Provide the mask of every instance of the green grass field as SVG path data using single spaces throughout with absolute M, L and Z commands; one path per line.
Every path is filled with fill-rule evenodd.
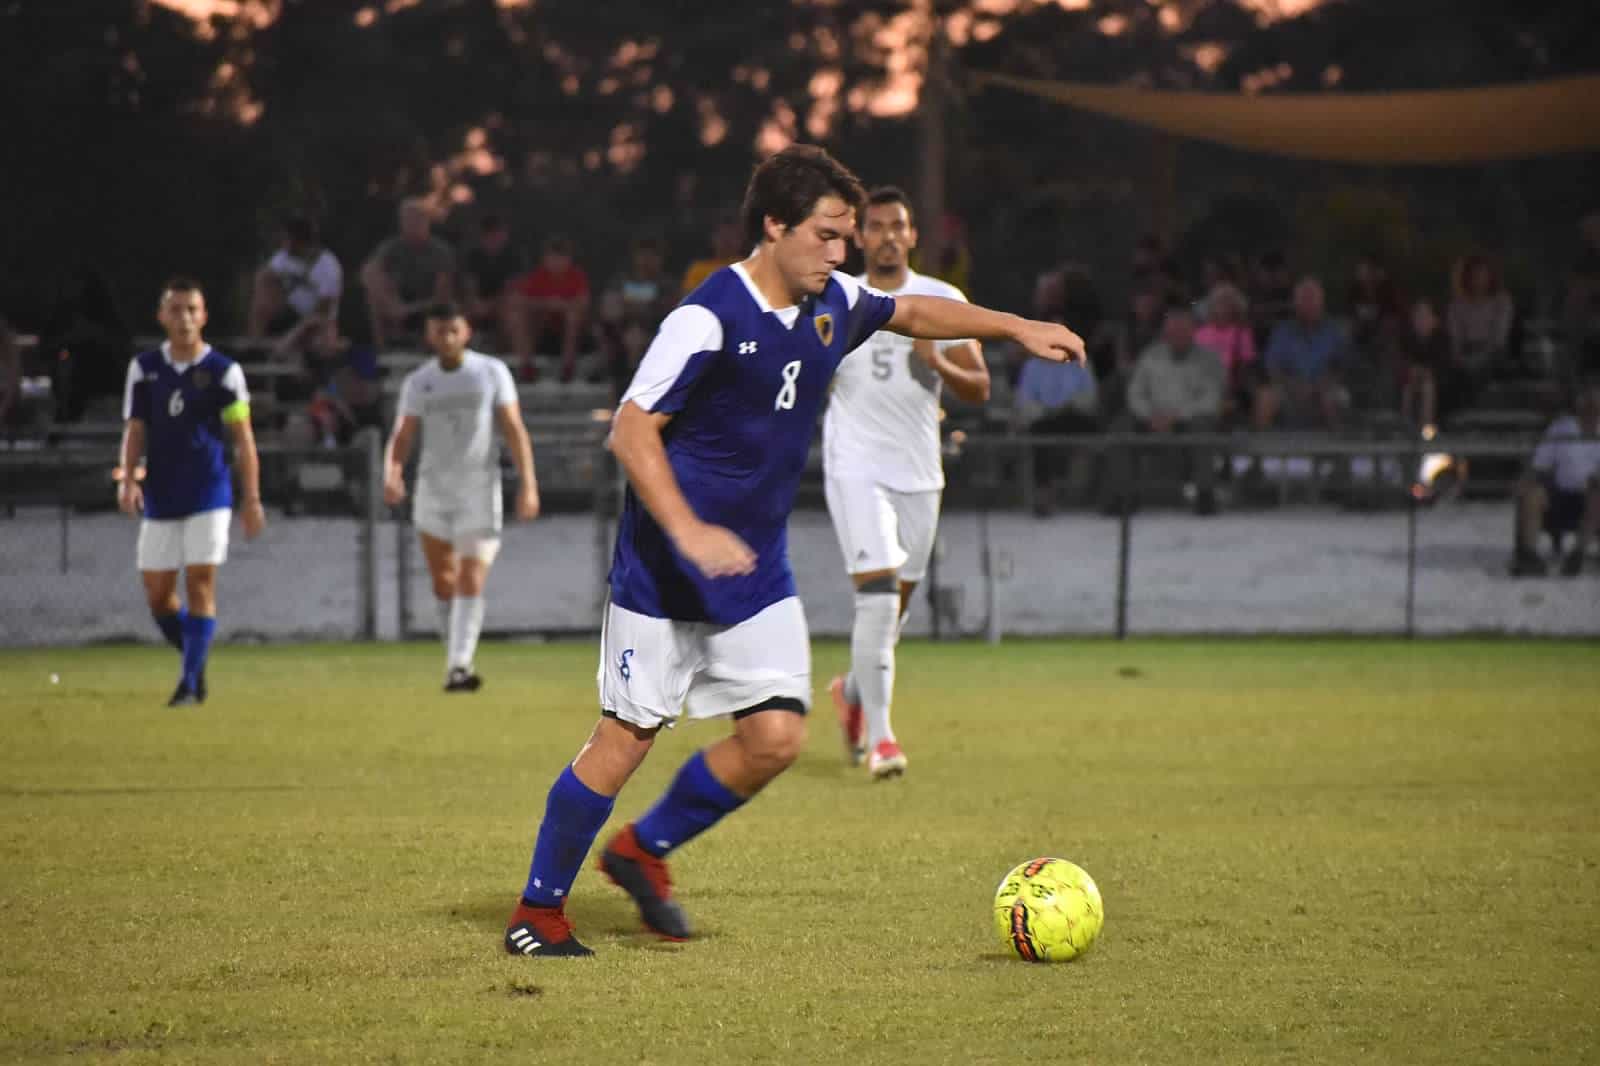
M 594 720 L 592 646 L 489 645 L 479 661 L 489 684 L 474 698 L 441 695 L 435 646 L 222 647 L 212 665 L 212 703 L 197 712 L 164 710 L 175 667 L 169 652 L 128 648 L 0 652 L 0 1062 L 813 1063 L 1582 1062 L 1600 1057 L 1600 658 L 1593 643 L 1159 642 L 905 646 L 896 723 L 913 764 L 902 782 L 875 785 L 844 766 L 823 686 L 847 654 L 838 643 L 817 646 L 819 706 L 807 755 L 760 799 L 674 859 L 680 894 L 702 937 L 682 946 L 647 939 L 623 896 L 586 867 L 569 908 L 597 960 L 520 960 L 501 954 L 501 928 L 522 883 L 545 788 Z M 1044 853 L 1075 859 L 1098 879 L 1108 919 L 1096 949 L 1072 965 L 1028 966 L 1001 953 L 987 909 L 996 882 L 1014 863 Z M 618 803 L 618 825 L 650 803 L 687 752 L 722 734 L 719 723 L 673 730 Z

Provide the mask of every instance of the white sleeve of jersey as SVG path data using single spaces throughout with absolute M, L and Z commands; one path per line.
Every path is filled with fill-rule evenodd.
M 342 268 L 337 258 L 330 252 L 325 250 L 311 268 L 309 278 L 320 299 L 337 301 L 341 295 L 343 278 Z
M 221 386 L 233 394 L 235 402 L 249 403 L 249 395 L 242 367 L 238 363 L 234 363 L 225 373 L 221 381 Z
M 500 407 L 519 404 L 519 394 L 512 374 L 506 363 L 497 357 L 490 356 L 494 386 L 494 406 Z
M 143 375 L 139 360 L 136 358 L 130 361 L 126 378 L 123 402 L 123 417 L 124 421 L 133 417 L 134 388 L 143 379 Z
M 694 355 L 719 351 L 724 343 L 722 323 L 710 309 L 696 304 L 684 304 L 672 311 L 662 322 L 654 339 L 645 353 L 623 398 L 622 403 L 631 401 L 646 411 L 653 411 L 678 381 Z
M 411 371 L 403 380 L 397 405 L 397 415 L 402 416 L 421 417 L 423 413 L 417 394 L 416 378 L 418 371 Z

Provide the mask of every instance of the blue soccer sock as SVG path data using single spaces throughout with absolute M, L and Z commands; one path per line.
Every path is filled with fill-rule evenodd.
M 548 793 L 544 818 L 539 828 L 523 902 L 531 906 L 554 907 L 563 903 L 597 835 L 612 811 L 614 799 L 594 791 L 579 780 L 570 764 L 555 781 Z
M 192 690 L 196 687 L 200 676 L 204 671 L 216 627 L 216 618 L 191 614 L 186 615 L 181 624 L 183 635 L 183 683 Z
M 648 812 L 635 823 L 635 833 L 641 849 L 659 858 L 709 829 L 726 815 L 747 802 L 714 777 L 702 752 L 696 752 L 681 768 L 666 792 Z
M 180 606 L 177 612 L 167 614 L 152 612 L 152 617 L 166 641 L 176 650 L 183 652 L 183 626 L 188 616 L 186 610 Z

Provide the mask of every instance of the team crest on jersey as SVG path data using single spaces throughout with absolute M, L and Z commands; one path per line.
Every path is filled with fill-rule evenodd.
M 834 323 L 831 313 L 825 312 L 814 317 L 813 323 L 821 343 L 825 346 L 830 346 L 834 335 Z
M 211 382 L 211 377 L 209 372 L 205 370 L 196 370 L 192 376 L 192 380 L 195 387 L 201 389 L 207 388 Z

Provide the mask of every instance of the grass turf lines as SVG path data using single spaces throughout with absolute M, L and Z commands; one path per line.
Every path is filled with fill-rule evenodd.
M 912 763 L 903 781 L 875 785 L 845 766 L 823 685 L 847 657 L 842 644 L 817 646 L 818 708 L 807 753 L 764 796 L 673 859 L 680 895 L 701 938 L 673 947 L 642 935 L 627 900 L 586 865 L 569 908 L 595 961 L 506 958 L 500 932 L 522 882 L 546 787 L 594 720 L 592 646 L 487 645 L 480 660 L 487 687 L 469 698 L 439 693 L 441 655 L 435 645 L 220 647 L 211 668 L 212 701 L 201 710 L 165 710 L 177 658 L 163 649 L 0 651 L 0 1062 L 147 1062 L 1012 1063 L 1020 1058 L 1115 1063 L 1594 1061 L 1600 1050 L 1600 649 L 1577 643 L 1088 641 L 903 647 L 896 722 Z M 1003 955 L 988 910 L 997 881 L 1015 862 L 1050 853 L 1083 864 L 1104 892 L 1107 927 L 1089 956 L 1064 966 L 1030 966 Z M 723 734 L 718 722 L 670 730 L 619 802 L 612 829 L 651 803 L 687 752 Z

